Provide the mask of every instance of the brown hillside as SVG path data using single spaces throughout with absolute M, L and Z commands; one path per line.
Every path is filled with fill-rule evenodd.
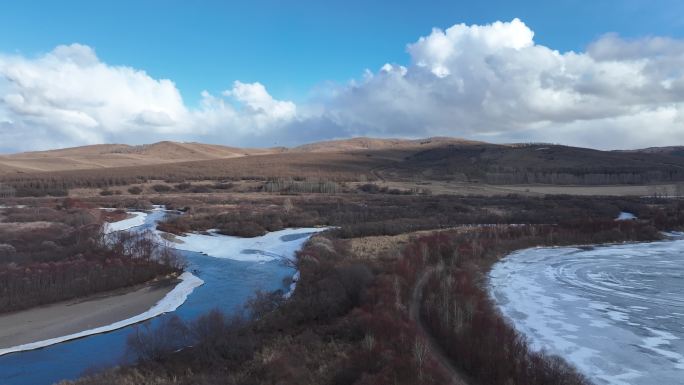
M 290 149 L 243 149 L 214 145 L 166 142 L 140 146 L 107 145 L 5 156 L 0 158 L 0 173 L 4 172 L 1 182 L 30 186 L 37 180 L 51 180 L 55 188 L 135 183 L 143 180 L 158 179 L 176 181 L 210 179 L 259 179 L 283 177 L 346 180 L 419 181 L 427 180 L 493 184 L 606 185 L 669 183 L 684 181 L 684 158 L 669 151 L 607 151 L 547 144 L 499 145 L 448 138 L 433 138 L 418 140 L 355 138 L 346 140 L 315 143 Z M 101 172 L 103 167 L 109 168 L 106 173 Z
M 290 151 L 299 152 L 342 152 L 347 151 L 370 150 L 415 149 L 423 149 L 447 145 L 464 144 L 482 144 L 482 142 L 471 141 L 459 138 L 437 137 L 418 139 L 403 139 L 381 138 L 356 137 L 356 138 L 316 142 L 295 147 Z
M 591 149 L 547 144 L 512 145 L 477 144 L 439 146 L 416 152 L 383 172 L 386 176 L 401 179 L 414 178 L 468 181 L 495 184 L 542 184 L 583 185 L 643 184 L 659 182 L 684 181 L 684 157 L 654 152 L 633 152 L 603 151 Z
M 343 140 L 326 141 L 308 144 L 289 149 L 285 148 L 242 148 L 218 145 L 197 143 L 183 143 L 168 141 L 134 146 L 122 144 L 103 144 L 53 150 L 22 153 L 0 156 L 0 174 L 47 172 L 138 166 L 150 166 L 171 163 L 237 158 L 247 156 L 287 153 L 320 153 L 366 151 L 375 151 L 377 156 L 398 160 L 416 151 L 447 145 L 464 145 L 482 143 L 453 138 L 431 138 L 411 140 L 397 139 L 382 139 L 361 137 Z
M 620 152 L 635 153 L 642 153 L 657 154 L 684 157 L 684 146 L 668 146 L 666 147 L 653 147 L 636 150 L 630 150 L 622 151 Z
M 230 158 L 281 152 L 281 149 L 246 149 L 216 145 L 193 143 L 181 143 L 165 141 L 147 145 L 132 146 L 121 144 L 105 144 L 36 152 L 30 152 L 0 156 L 0 173 L 33 172 L 79 170 L 119 167 L 153 165 L 169 163 Z

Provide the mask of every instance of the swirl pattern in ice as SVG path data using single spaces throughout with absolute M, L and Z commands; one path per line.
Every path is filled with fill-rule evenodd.
M 495 266 L 490 273 L 491 295 L 502 311 L 514 324 L 517 329 L 529 337 L 534 347 L 565 357 L 597 384 L 623 385 L 660 384 L 684 384 L 684 275 L 684 239 L 661 242 L 582 248 L 541 248 L 524 250 L 511 254 Z

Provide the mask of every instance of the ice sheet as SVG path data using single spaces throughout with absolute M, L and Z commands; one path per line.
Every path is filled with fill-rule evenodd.
M 310 234 L 324 231 L 328 228 L 300 228 L 296 229 L 286 229 L 268 233 L 260 237 L 244 238 L 218 234 L 214 229 L 206 234 L 193 233 L 183 236 L 176 237 L 177 242 L 171 242 L 170 246 L 177 249 L 202 253 L 217 258 L 225 258 L 242 261 L 264 262 L 278 259 L 293 260 L 296 251 L 300 249 Z
M 570 248 L 534 248 L 513 253 L 495 265 L 489 275 L 490 294 L 503 313 L 519 331 L 528 336 L 535 349 L 544 349 L 564 357 L 597 384 L 626 385 L 679 384 L 684 377 L 684 320 L 680 315 L 684 310 L 684 242 L 680 239 L 660 242 L 616 245 L 588 249 Z
M 104 230 L 105 234 L 109 234 L 114 232 L 126 230 L 143 225 L 148 214 L 144 212 L 130 212 L 133 216 L 130 218 L 115 222 L 106 222 L 104 226 Z

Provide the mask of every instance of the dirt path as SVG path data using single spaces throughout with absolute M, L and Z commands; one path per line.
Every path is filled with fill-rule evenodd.
M 376 167 L 369 170 L 369 171 L 372 176 L 377 179 L 381 182 L 385 182 L 385 178 L 382 176 L 381 171 L 382 168 L 380 167 Z
M 450 360 L 445 354 L 434 338 L 427 329 L 420 316 L 420 310 L 422 299 L 423 288 L 432 274 L 440 270 L 442 267 L 428 267 L 421 274 L 414 287 L 412 294 L 409 312 L 410 319 L 417 325 L 419 332 L 424 338 L 432 355 L 440 365 L 451 380 L 451 385 L 467 385 L 467 383 L 463 378 L 459 371 L 453 366 Z

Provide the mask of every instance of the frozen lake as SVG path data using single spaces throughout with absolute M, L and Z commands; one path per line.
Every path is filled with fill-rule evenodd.
M 494 266 L 489 276 L 490 294 L 505 316 L 510 319 L 518 330 L 530 338 L 534 348 L 560 355 L 576 366 L 596 384 L 665 385 L 684 384 L 684 240 L 678 239 L 660 242 L 581 248 L 541 248 L 518 251 L 508 256 Z

